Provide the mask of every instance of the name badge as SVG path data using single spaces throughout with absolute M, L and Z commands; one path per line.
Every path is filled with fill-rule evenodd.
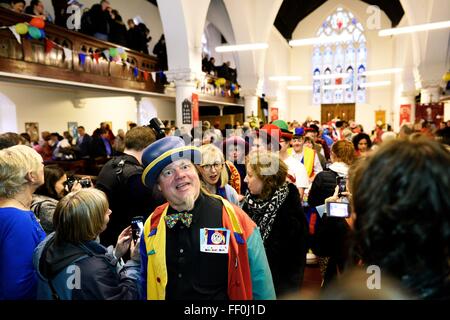
M 230 231 L 224 228 L 201 228 L 200 231 L 200 251 L 207 253 L 214 253 L 227 254 L 229 249 L 229 245 Z

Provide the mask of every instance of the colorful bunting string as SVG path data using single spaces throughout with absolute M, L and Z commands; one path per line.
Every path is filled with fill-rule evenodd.
M 71 61 L 73 58 L 73 54 L 78 54 L 80 65 L 84 65 L 86 61 L 86 57 L 88 56 L 98 64 L 101 57 L 101 52 L 96 52 L 89 54 L 82 52 L 78 52 L 62 46 L 46 37 L 46 34 L 44 30 L 37 27 L 41 27 L 41 22 L 36 20 L 31 23 L 21 23 L 11 26 L 1 26 L 0 29 L 9 29 L 13 34 L 19 44 L 22 44 L 21 35 L 26 36 L 28 40 L 35 39 L 44 39 L 45 43 L 45 53 L 48 54 L 55 48 L 63 49 L 65 61 Z M 108 61 L 113 61 L 117 64 L 123 65 L 129 68 L 133 65 L 126 61 L 128 56 L 124 48 L 118 47 L 120 48 L 110 48 L 102 51 L 104 58 Z M 133 74 L 136 79 L 138 77 L 140 72 L 142 72 L 144 80 L 148 82 L 149 76 L 149 71 L 141 69 L 137 67 L 133 67 Z M 154 76 L 155 72 L 151 72 L 152 78 L 155 82 Z

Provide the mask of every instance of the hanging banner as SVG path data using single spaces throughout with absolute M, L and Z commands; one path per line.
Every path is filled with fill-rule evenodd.
M 405 104 L 400 106 L 399 121 L 401 126 L 406 123 L 410 123 L 411 121 L 411 104 Z
M 429 104 L 417 104 L 416 107 L 415 118 L 415 122 L 426 122 L 432 124 L 438 129 L 440 125 L 444 118 L 444 103 L 431 103 Z
M 270 121 L 272 122 L 279 119 L 278 110 L 278 108 L 276 108 L 272 107 L 270 113 L 270 119 L 271 119 Z
M 197 94 L 193 92 L 192 97 L 192 114 L 193 126 L 195 127 L 197 124 L 199 120 L 199 99 Z
M 383 127 L 386 123 L 386 112 L 383 110 L 378 110 L 380 111 L 375 111 L 375 123 L 378 125 L 383 125 Z

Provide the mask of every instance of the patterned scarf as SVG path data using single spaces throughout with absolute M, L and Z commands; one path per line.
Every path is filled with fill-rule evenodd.
M 246 197 L 246 201 L 249 209 L 249 213 L 252 219 L 257 225 L 260 229 L 261 235 L 264 243 L 270 234 L 273 223 L 277 215 L 279 209 L 282 205 L 286 199 L 289 192 L 288 184 L 286 183 L 279 188 L 278 188 L 270 199 L 266 200 L 257 199 L 248 192 L 247 191 Z

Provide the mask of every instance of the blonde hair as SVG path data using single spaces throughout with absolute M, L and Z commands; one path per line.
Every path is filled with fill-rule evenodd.
M 218 158 L 222 164 L 222 168 L 220 174 L 220 187 L 223 188 L 228 182 L 228 174 L 226 168 L 225 160 L 224 156 L 222 152 L 219 148 L 212 144 L 207 144 L 199 147 L 202 157 L 202 161 L 200 167 L 204 165 L 210 165 L 216 163 Z M 204 182 L 202 177 L 201 170 L 200 172 L 200 177 L 203 183 Z
M 107 197 L 103 192 L 97 189 L 89 188 L 77 191 L 69 194 L 59 201 L 54 213 L 53 220 L 55 231 L 55 238 L 58 243 L 68 243 L 77 244 L 86 241 L 94 240 L 103 230 L 105 223 L 105 216 L 109 208 Z
M 17 145 L 6 149 L 0 150 L 0 198 L 11 198 L 23 190 L 24 186 L 30 182 L 25 178 L 29 172 L 37 173 L 41 166 L 43 161 L 42 157 L 33 149 L 24 145 Z

